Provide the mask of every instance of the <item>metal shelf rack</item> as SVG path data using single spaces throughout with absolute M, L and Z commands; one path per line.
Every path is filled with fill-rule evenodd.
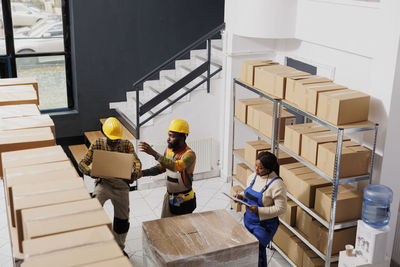
M 369 122 L 365 122 L 336 126 L 324 121 L 317 117 L 300 109 L 295 105 L 283 100 L 264 93 L 237 79 L 233 79 L 233 111 L 235 115 L 236 93 L 236 84 L 259 95 L 273 102 L 273 134 L 272 139 L 267 138 L 256 130 L 234 117 L 233 124 L 232 164 L 232 174 L 233 170 L 234 157 L 245 164 L 254 171 L 254 167 L 244 160 L 244 149 L 234 149 L 235 145 L 235 123 L 241 124 L 252 130 L 259 138 L 264 140 L 272 146 L 272 153 L 277 155 L 280 149 L 324 178 L 332 183 L 332 195 L 330 221 L 328 222 L 323 219 L 311 209 L 307 207 L 287 192 L 287 196 L 323 225 L 329 230 L 327 251 L 326 256 L 322 253 L 311 244 L 294 228 L 281 220 L 279 221 L 284 225 L 298 237 L 319 256 L 325 261 L 325 266 L 330 266 L 330 263 L 339 260 L 331 255 L 332 251 L 333 235 L 335 230 L 356 226 L 356 221 L 335 224 L 336 205 L 338 189 L 339 184 L 345 184 L 367 180 L 371 183 L 373 171 L 378 127 L 378 123 Z M 282 145 L 278 140 L 282 107 L 294 112 L 337 133 L 337 144 L 335 161 L 334 176 L 332 177 L 323 172 L 314 165 L 309 162 Z M 374 131 L 374 138 L 371 158 L 370 171 L 368 175 L 353 177 L 339 179 L 340 162 L 343 143 L 343 138 L 345 133 L 350 133 L 363 132 L 365 131 Z M 277 251 L 286 259 L 288 258 L 278 247 Z M 273 244 L 276 249 L 277 247 Z

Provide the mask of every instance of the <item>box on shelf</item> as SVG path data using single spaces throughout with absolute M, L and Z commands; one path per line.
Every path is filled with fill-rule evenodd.
M 288 181 L 294 180 L 292 176 L 294 176 L 305 173 L 313 173 L 313 171 L 312 170 L 301 163 L 297 162 L 298 163 L 294 163 L 282 165 L 280 167 L 280 175 L 283 179 L 284 180 L 287 187 L 289 193 L 289 189 L 290 185 Z
M 273 65 L 278 65 L 278 63 L 271 60 L 251 60 L 247 61 L 242 61 L 241 67 L 241 71 L 240 80 L 252 86 L 254 85 L 254 83 L 255 69 L 259 67 Z
M 342 125 L 351 123 L 355 122 L 359 122 L 368 120 L 370 96 L 364 93 L 353 90 L 347 89 L 338 91 L 324 92 L 319 94 L 319 98 L 317 112 L 317 116 L 322 119 L 334 125 Z
M 258 140 L 256 141 L 250 141 L 245 143 L 245 154 L 244 158 L 251 166 L 255 166 L 256 158 L 259 153 L 264 151 L 268 151 L 272 148 L 271 147 L 268 143 L 263 140 Z
M 301 156 L 303 157 L 310 162 L 315 165 L 317 164 L 318 153 L 318 149 L 319 145 L 326 143 L 333 143 L 337 142 L 337 133 L 332 131 L 325 131 L 327 132 L 322 132 L 302 134 L 301 149 Z M 351 139 L 343 135 L 343 141 L 348 141 Z
M 296 264 L 296 266 L 302 266 L 303 258 L 304 251 L 309 249 L 298 237 L 294 236 L 290 238 L 289 243 L 291 244 L 290 247 L 289 251 L 287 255 L 292 261 L 292 262 Z
M 53 121 L 50 117 L 49 115 L 36 115 L 38 116 L 21 117 L 7 118 L 3 118 L 0 122 L 0 130 L 5 131 L 11 130 L 26 129 L 33 128 L 50 127 L 50 128 L 54 135 L 55 135 L 55 126 Z
M 243 188 L 247 187 L 247 180 L 249 176 L 253 173 L 254 173 L 252 169 L 249 168 L 246 164 L 242 163 L 238 163 L 237 165 L 236 172 L 236 178 L 241 184 Z
M 325 265 L 325 261 L 318 256 L 314 251 L 310 250 L 305 250 L 303 256 L 303 261 L 302 266 L 305 267 L 324 267 Z
M 362 192 L 358 190 L 352 186 L 348 184 L 338 185 L 337 201 L 336 204 L 336 212 L 335 221 L 336 223 L 359 219 L 361 216 L 361 210 L 362 206 L 363 196 Z M 317 188 L 316 192 L 315 203 L 315 211 L 324 219 L 329 222 L 330 220 L 330 215 L 332 195 L 332 186 Z
M 130 153 L 123 153 L 119 152 L 99 150 L 97 148 L 93 153 L 93 159 L 91 171 L 91 175 L 95 177 L 108 178 L 118 178 L 130 180 L 131 178 L 133 166 L 134 155 Z
M 340 170 L 339 177 L 348 177 L 359 176 L 368 174 L 370 161 L 371 157 L 371 150 L 364 147 L 355 142 L 351 141 L 345 141 L 343 143 L 340 164 Z M 321 144 L 318 149 L 318 154 L 317 167 L 328 175 L 334 178 L 334 170 L 336 151 L 336 143 L 328 143 L 324 144 Z
M 256 238 L 241 225 L 225 210 L 217 210 L 207 212 L 195 213 L 179 216 L 144 222 L 142 223 L 143 233 L 143 249 L 146 256 L 145 261 L 149 262 L 148 266 L 213 266 L 217 262 L 223 262 L 227 265 L 249 266 L 253 266 L 257 265 L 258 257 L 258 242 Z
M 249 99 L 238 99 L 236 104 L 235 115 L 238 119 L 244 123 L 247 123 L 248 113 L 248 107 L 252 105 L 268 104 L 271 102 L 264 98 L 251 98 Z
M 299 155 L 301 154 L 301 145 L 302 135 L 306 133 L 320 132 L 327 131 L 329 130 L 325 127 L 315 123 L 306 123 L 304 124 L 287 125 L 285 128 L 284 145 L 284 146 L 289 149 L 296 154 Z
M 279 151 L 278 158 L 277 156 L 279 166 L 280 165 L 284 165 L 288 164 L 295 163 L 298 161 L 292 157 L 288 154 L 282 151 Z M 270 149 L 269 152 L 271 152 Z
M 336 84 L 332 83 L 319 83 L 315 84 L 307 85 L 305 87 L 305 97 L 301 99 L 304 101 L 299 103 L 300 108 L 314 115 L 318 114 L 317 113 L 317 106 L 319 98 L 319 94 L 323 92 L 337 91 L 340 90 L 347 89 L 347 88 L 341 85 Z
M 235 185 L 237 186 L 232 186 L 230 191 L 230 195 L 234 197 L 237 192 L 239 194 L 244 191 L 243 187 L 239 185 Z M 233 210 L 237 212 L 241 212 L 241 208 L 242 208 L 240 204 L 235 202 L 232 200 L 230 200 L 231 206 Z
M 331 82 L 331 80 L 324 77 L 321 77 L 316 75 L 313 75 L 304 77 L 299 77 L 296 79 L 290 79 L 292 78 L 287 79 L 286 91 L 286 95 L 285 99 L 293 104 L 297 105 L 300 103 L 304 102 L 305 94 L 305 90 L 306 92 L 305 86 L 312 84 Z
M 287 228 L 282 224 L 280 224 L 273 238 L 273 242 L 287 255 L 291 245 L 293 245 L 288 242 L 289 239 L 295 235 Z
M 121 248 L 118 245 L 114 240 L 110 240 L 112 241 L 108 241 L 77 247 L 69 248 L 64 250 L 60 250 L 48 253 L 32 256 L 24 260 L 20 267 L 50 267 L 54 266 L 54 263 L 62 262 L 64 266 L 82 266 L 86 264 L 96 263 L 103 261 L 121 257 L 123 256 Z
M 41 115 L 39 108 L 34 104 L 24 104 L 20 105 L 14 105 L 0 106 L 0 118 L 12 118 L 17 117 L 36 116 Z
M 255 129 L 259 130 L 260 126 L 260 117 L 261 113 L 267 113 L 269 117 L 270 116 L 271 116 L 273 108 L 273 103 L 271 102 L 266 102 L 266 103 L 248 106 L 247 119 L 247 124 Z
M 17 85 L 15 86 L 0 86 L 0 106 L 11 105 L 28 104 L 32 104 L 39 105 L 37 93 L 32 85 Z
M 308 239 L 310 235 L 313 230 L 312 225 L 312 221 L 315 220 L 315 219 L 304 210 L 300 207 L 298 207 L 296 217 L 296 228 L 300 230 L 300 232 L 304 234 L 303 236 Z
M 277 97 L 283 99 L 285 96 L 286 83 L 286 79 L 290 77 L 299 77 L 307 75 L 312 75 L 305 72 L 297 70 L 293 68 L 286 66 L 279 65 L 277 66 L 269 66 L 256 68 L 255 73 L 255 78 L 254 87 L 266 93 Z
M 21 213 L 21 218 L 23 226 L 23 233 L 22 240 L 34 239 L 67 232 L 101 226 L 108 226 L 111 231 L 111 221 L 97 199 L 87 199 L 83 200 L 70 202 L 34 208 L 22 210 Z
M 355 242 L 356 231 L 356 227 L 353 227 L 344 229 L 338 230 L 337 229 L 334 233 L 332 248 L 332 255 L 334 255 L 338 253 L 345 248 L 345 245 L 350 244 L 354 244 Z M 320 226 L 317 231 L 318 231 L 320 239 L 319 238 L 318 248 L 322 253 L 326 255 L 327 251 L 326 253 L 328 242 L 328 229 L 323 226 Z
M 296 215 L 297 211 L 299 208 L 297 204 L 293 201 L 288 199 L 287 202 L 287 209 L 285 213 L 279 216 L 280 218 L 281 219 L 291 226 L 294 227 L 296 224 Z
M 317 188 L 323 187 L 331 185 L 331 183 L 314 172 L 311 173 L 305 173 L 292 176 L 297 178 L 288 182 L 298 183 L 298 187 L 291 188 L 292 195 L 306 206 L 310 208 L 314 207 L 316 191 Z
M 302 263 L 304 250 L 308 247 L 287 228 L 283 225 L 281 224 L 273 238 L 273 242 L 288 256 L 288 258 L 292 260 L 297 266 L 301 266 Z

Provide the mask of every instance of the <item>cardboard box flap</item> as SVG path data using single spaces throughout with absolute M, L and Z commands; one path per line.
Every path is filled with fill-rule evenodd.
M 347 87 L 337 84 L 330 82 L 322 82 L 324 83 L 308 84 L 304 85 L 307 90 L 317 90 L 315 91 L 321 90 L 338 89 L 347 89 Z
M 370 96 L 364 93 L 357 91 L 349 89 L 345 90 L 342 90 L 338 92 L 335 91 L 331 92 L 324 92 L 324 94 L 325 94 L 331 98 L 333 98 L 343 100 L 357 98 L 370 98 Z
M 15 198 L 22 198 L 25 196 L 44 193 L 55 192 L 64 190 L 69 189 L 74 189 L 85 188 L 85 185 L 82 179 L 72 179 L 70 180 L 59 180 L 51 181 L 39 184 L 29 184 L 25 185 L 21 184 L 13 186 L 13 194 Z
M 75 169 L 69 160 L 68 161 L 64 161 L 45 163 L 38 165 L 31 165 L 7 168 L 5 171 L 5 176 L 7 179 L 20 176 L 33 175 L 37 175 L 53 171 L 60 170 L 60 171 L 70 169 Z
M 0 86 L 0 93 L 12 93 L 29 92 L 34 91 L 35 93 L 35 89 L 33 85 L 29 84 L 26 84 L 22 85 L 14 85 L 4 86 Z
M 90 243 L 96 243 L 104 241 L 115 240 L 113 235 L 108 227 L 103 225 L 86 229 L 80 230 L 57 234 L 39 238 L 26 240 L 23 241 L 23 250 L 26 255 L 33 255 L 45 253 L 74 247 Z
M 49 115 L 39 115 L 37 116 L 22 117 L 8 118 L 3 118 L 0 122 L 0 130 L 8 130 L 25 129 L 29 128 L 48 127 L 54 127 L 54 123 L 52 119 L 51 119 Z
M 45 140 L 54 140 L 54 137 L 49 127 L 44 127 L 46 128 L 36 128 L 28 129 L 4 131 L 0 131 L 0 145 L 4 144 L 8 144 L 21 143 L 38 141 Z
M 41 115 L 41 114 L 36 104 L 22 104 L 20 105 L 16 105 L 0 106 L 0 118 L 10 118 L 17 117 L 32 116 L 36 116 Z
M 306 133 L 302 134 L 313 140 L 319 144 L 322 143 L 332 142 L 336 142 L 337 140 L 337 133 L 332 131 L 325 131 L 323 132 Z M 344 136 L 343 139 L 345 141 L 350 140 L 350 138 L 346 136 Z
M 342 200 L 350 198 L 362 198 L 363 194 L 355 188 L 352 186 L 348 184 L 338 185 L 338 191 L 337 198 L 338 200 Z M 331 198 L 332 192 L 332 186 L 328 186 L 326 187 L 322 187 L 317 189 L 317 191 L 319 191 L 324 195 L 329 198 Z
M 100 150 L 94 150 L 91 174 L 92 176 L 104 178 L 121 178 L 130 180 L 132 175 L 134 155 L 130 153 L 124 153 L 108 151 Z
M 46 172 L 38 174 L 32 174 L 20 176 L 16 176 L 9 178 L 7 176 L 7 187 L 12 187 L 17 184 L 32 184 L 43 183 L 49 181 L 56 180 L 81 178 L 76 172 L 74 169 L 70 168 L 71 169 L 61 170 L 53 170 Z
M 303 85 L 315 83 L 327 82 L 331 82 L 333 81 L 327 78 L 315 75 L 310 75 L 312 76 L 309 76 L 304 79 L 302 79 L 295 82 Z

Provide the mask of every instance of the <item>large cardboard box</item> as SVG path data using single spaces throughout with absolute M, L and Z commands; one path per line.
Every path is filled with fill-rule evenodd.
M 24 129 L 33 128 L 50 127 L 54 135 L 55 135 L 55 126 L 53 121 L 50 117 L 49 115 L 36 115 L 38 116 L 20 117 L 8 118 L 4 118 L 0 120 L 0 130 L 4 131 L 13 130 Z
M 285 126 L 284 145 L 287 148 L 298 155 L 302 154 L 301 153 L 301 145 L 302 135 L 306 133 L 307 133 L 327 131 L 329 130 L 325 127 L 315 123 L 308 123 L 304 124 L 300 124 L 290 125 Z
M 311 236 L 313 230 L 312 225 L 312 221 L 315 220 L 312 216 L 307 213 L 306 211 L 299 207 L 297 211 L 296 218 L 296 226 L 300 231 L 303 235 L 304 233 L 303 237 L 308 238 Z
M 256 238 L 241 225 L 225 210 L 215 210 L 206 212 L 189 214 L 185 215 L 144 222 L 142 223 L 143 231 L 143 249 L 147 266 L 213 266 L 217 262 L 223 262 L 228 266 L 236 265 L 241 266 L 256 266 L 258 259 L 258 242 Z
M 278 63 L 274 62 L 271 60 L 250 60 L 248 61 L 242 61 L 241 70 L 240 80 L 252 86 L 254 85 L 255 68 L 265 66 L 272 65 L 278 65 Z
M 292 177 L 294 176 L 305 173 L 313 173 L 313 171 L 312 170 L 301 163 L 297 162 L 298 163 L 294 163 L 282 165 L 280 167 L 280 175 L 283 179 L 287 187 L 289 193 L 289 187 L 290 185 L 288 181 L 290 181 L 294 179 L 296 179 Z
M 260 110 L 266 112 L 268 112 L 268 114 L 272 114 L 273 107 L 273 103 L 271 102 L 267 102 L 262 104 L 252 105 L 248 106 L 247 119 L 247 124 L 257 130 L 259 130 L 260 126 Z M 267 115 L 270 116 L 272 115 Z
M 93 198 L 94 199 L 89 199 L 52 205 L 22 210 L 21 215 L 23 226 L 23 240 L 39 238 L 51 235 L 89 228 L 104 225 L 109 227 L 111 231 L 111 221 L 97 199 Z
M 268 151 L 272 148 L 271 147 L 268 143 L 263 140 L 258 140 L 256 141 L 250 141 L 245 143 L 245 154 L 244 158 L 251 166 L 255 166 L 256 158 L 259 153 L 264 151 Z
M 292 261 L 292 262 L 296 264 L 296 266 L 302 266 L 303 259 L 303 255 L 305 250 L 308 250 L 308 248 L 298 237 L 294 236 L 293 236 L 289 239 L 290 247 L 290 248 L 287 255 Z
M 291 245 L 292 245 L 289 241 L 291 237 L 295 236 L 294 235 L 291 231 L 282 224 L 280 224 L 273 238 L 273 242 L 287 255 Z
M 249 99 L 238 99 L 236 104 L 235 115 L 238 119 L 244 123 L 247 123 L 248 113 L 248 107 L 252 105 L 269 104 L 271 102 L 264 98 L 251 98 Z
M 134 155 L 130 153 L 125 153 L 109 151 L 99 150 L 94 150 L 91 174 L 92 176 L 104 178 L 119 178 L 131 180 L 133 165 Z
M 297 187 L 291 187 L 292 195 L 294 196 L 307 207 L 312 208 L 314 207 L 316 190 L 318 188 L 327 186 L 331 184 L 331 183 L 316 173 L 312 172 L 313 173 L 307 173 L 295 175 L 291 176 L 291 178 L 298 178 L 287 182 L 297 184 Z
M 296 224 L 296 214 L 299 207 L 298 206 L 294 201 L 288 199 L 287 202 L 287 209 L 285 213 L 279 216 L 280 218 L 281 219 L 291 226 L 294 227 Z
M 315 75 L 310 75 L 312 76 L 301 77 L 297 77 L 297 79 L 292 79 L 290 78 L 287 80 L 286 93 L 285 99 L 293 104 L 298 105 L 304 102 L 305 94 L 305 90 L 306 92 L 305 86 L 312 84 L 331 82 L 331 80 L 326 78 Z
M 273 242 L 288 256 L 288 258 L 292 260 L 297 266 L 301 266 L 303 254 L 304 252 L 307 248 L 305 244 L 301 242 L 301 240 L 295 236 L 292 232 L 283 225 L 280 225 L 276 233 L 273 238 Z
M 291 77 L 297 77 L 307 75 L 312 75 L 305 72 L 303 72 L 287 66 L 277 65 L 279 66 L 269 66 L 256 68 L 255 73 L 255 78 L 254 87 L 266 93 L 277 97 L 283 99 L 285 96 L 286 82 L 286 78 Z
M 32 85 L 35 90 L 37 94 L 38 99 L 39 98 L 39 94 L 38 85 L 37 81 L 35 77 L 19 77 L 17 78 L 4 78 L 0 79 L 0 86 L 8 86 L 27 85 Z
M 371 157 L 371 151 L 365 147 L 361 146 L 357 143 L 352 141 L 343 142 L 341 157 L 340 162 L 340 170 L 339 177 L 348 177 L 364 175 L 368 174 L 370 161 Z M 321 170 L 327 174 L 332 177 L 334 176 L 334 169 L 336 150 L 336 143 L 328 143 L 324 144 L 321 144 L 318 149 L 318 154 L 317 167 Z
M 273 105 L 257 105 L 249 107 L 249 114 L 252 114 L 252 119 L 249 123 L 249 125 L 256 129 L 262 134 L 267 137 L 271 139 L 273 131 Z M 285 131 L 285 125 L 293 125 L 296 121 L 296 117 L 292 114 L 285 110 L 282 110 L 281 115 L 279 136 L 281 141 L 284 137 Z
M 303 157 L 310 162 L 315 165 L 317 164 L 318 152 L 318 148 L 320 144 L 329 143 L 333 143 L 337 142 L 337 133 L 332 131 L 327 131 L 325 132 L 318 132 L 302 134 L 301 149 L 301 156 Z M 345 136 L 344 135 L 343 140 L 343 141 L 347 141 L 351 139 Z
M 252 169 L 249 168 L 246 164 L 242 163 L 238 163 L 236 169 L 236 178 L 241 184 L 243 188 L 246 188 L 247 186 L 247 180 L 249 176 L 253 173 L 254 173 Z
M 50 147 L 45 147 L 15 151 L 12 151 L 3 153 L 1 158 L 2 162 L 1 164 L 3 169 L 3 174 L 6 168 L 12 168 L 21 166 L 25 166 L 39 164 L 50 162 L 65 161 L 70 160 L 66 155 L 61 146 L 48 146 Z
M 319 98 L 317 112 L 317 116 L 323 120 L 324 120 L 335 125 L 341 125 L 368 120 L 370 96 L 361 92 L 347 89 L 338 91 L 324 92 L 319 94 Z
M 318 114 L 317 113 L 317 107 L 319 96 L 320 93 L 325 92 L 336 91 L 340 90 L 347 89 L 347 88 L 341 85 L 336 84 L 332 83 L 319 83 L 315 84 L 305 85 L 305 97 L 300 100 L 304 102 L 299 102 L 299 107 L 304 110 L 314 115 Z
M 97 262 L 89 264 L 79 265 L 82 267 L 108 267 L 112 266 L 125 267 L 130 267 L 134 266 L 132 264 L 127 257 L 123 256 L 124 257 L 120 257 L 113 259 L 106 260 L 99 262 Z
M 114 240 L 110 240 L 112 241 L 107 241 L 93 244 L 89 244 L 85 246 L 80 246 L 71 248 L 38 255 L 32 256 L 24 260 L 20 267 L 52 267 L 56 265 L 60 267 L 81 266 L 85 264 L 96 263 L 103 261 L 121 257 L 123 256 L 122 251 L 118 245 Z
M 324 267 L 325 265 L 325 261 L 319 257 L 316 253 L 311 250 L 305 250 L 303 256 L 303 261 L 302 266 L 305 267 Z
M 4 152 L 34 148 L 56 145 L 55 144 L 54 136 L 49 127 L 45 128 L 37 128 L 18 130 L 4 131 L 0 131 L 0 163 L 1 161 L 1 154 Z M 0 166 L 0 176 L 3 177 L 3 168 L 4 167 Z
M 16 86 L 0 86 L 0 106 L 10 105 L 27 104 L 34 104 L 39 105 L 37 93 L 32 85 L 18 85 Z
M 17 117 L 36 116 L 41 115 L 41 114 L 36 104 L 23 104 L 21 105 L 14 105 L 0 106 L 0 118 L 12 118 Z
M 338 185 L 337 201 L 336 204 L 336 212 L 335 221 L 336 223 L 359 219 L 361 216 L 361 210 L 363 198 L 363 194 L 355 188 L 348 184 Z M 331 185 L 326 187 L 321 187 L 316 190 L 315 207 L 315 211 L 323 218 L 328 221 L 330 220 L 330 214 L 332 195 L 332 189 Z
M 244 189 L 239 185 L 235 185 L 237 186 L 232 186 L 230 192 L 231 196 L 235 196 L 236 193 L 240 194 L 240 193 L 244 191 Z M 241 212 L 241 204 L 238 203 L 233 201 L 234 200 L 230 200 L 231 206 L 233 210 L 237 212 Z
M 71 162 L 69 160 L 67 161 L 61 161 L 45 163 L 40 164 L 36 165 L 31 165 L 14 167 L 10 167 L 6 169 L 5 170 L 5 180 L 6 182 L 11 179 L 18 179 L 23 176 L 40 175 L 44 174 L 48 172 L 59 171 L 71 170 L 75 170 Z

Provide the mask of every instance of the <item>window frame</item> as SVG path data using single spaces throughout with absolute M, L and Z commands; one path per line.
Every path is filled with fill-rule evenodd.
M 14 44 L 14 36 L 12 19 L 11 2 L 10 0 L 1 0 L 2 4 L 3 20 L 3 25 L 5 37 L 6 56 L 10 58 L 11 72 L 11 78 L 18 77 L 16 62 L 17 58 L 39 57 L 56 56 L 64 56 L 67 97 L 67 108 L 62 108 L 41 110 L 41 112 L 48 113 L 75 109 L 72 78 L 71 49 L 71 36 L 70 19 L 69 0 L 61 0 L 62 19 L 63 27 L 64 51 L 56 52 L 38 53 L 16 54 Z

